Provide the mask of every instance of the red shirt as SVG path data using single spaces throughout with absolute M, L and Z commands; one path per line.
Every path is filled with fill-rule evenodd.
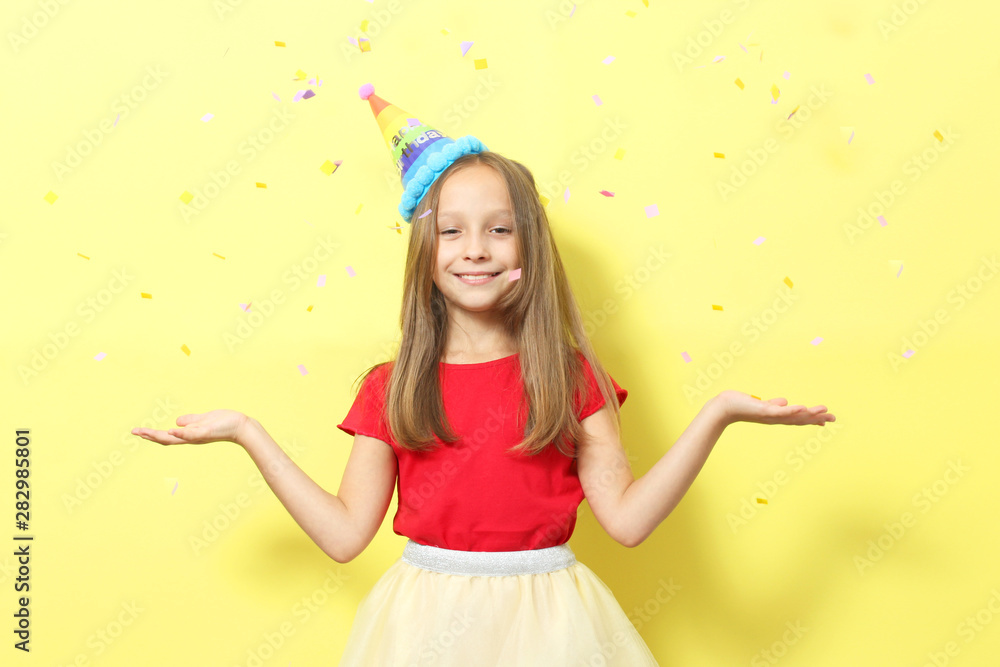
M 480 364 L 439 364 L 444 409 L 458 440 L 447 445 L 435 436 L 436 449 L 425 454 L 402 449 L 390 436 L 386 417 L 381 418 L 390 363 L 367 376 L 345 420 L 337 427 L 353 436 L 358 433 L 382 440 L 393 448 L 398 464 L 397 492 L 398 506 L 393 523 L 394 532 L 421 544 L 466 551 L 519 551 L 557 546 L 568 541 L 575 527 L 577 508 L 584 497 L 575 460 L 561 454 L 552 444 L 535 457 L 505 452 L 523 439 L 524 410 L 518 429 L 515 414 L 524 389 L 517 354 Z M 589 385 L 585 401 L 573 401 L 580 421 L 605 405 L 590 366 L 578 351 Z M 628 394 L 612 379 L 620 406 Z

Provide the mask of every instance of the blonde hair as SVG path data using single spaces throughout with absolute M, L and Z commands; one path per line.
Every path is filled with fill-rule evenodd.
M 445 416 L 440 381 L 428 382 L 427 378 L 439 378 L 439 365 L 445 350 L 448 322 L 446 301 L 433 281 L 438 242 L 436 214 L 441 188 L 449 176 L 464 168 L 482 164 L 493 168 L 503 179 L 512 204 L 514 233 L 522 273 L 496 305 L 509 338 L 516 343 L 524 387 L 521 408 L 527 398 L 528 414 L 523 440 L 508 451 L 536 455 L 553 442 L 562 454 L 573 457 L 584 432 L 571 404 L 574 396 L 587 397 L 587 382 L 578 352 L 589 362 L 607 406 L 612 406 L 619 435 L 621 426 L 619 406 L 612 383 L 592 348 L 559 255 L 531 173 L 524 165 L 489 150 L 457 159 L 438 177 L 412 214 L 400 322 L 402 335 L 396 360 L 377 364 L 363 373 L 364 378 L 383 365 L 392 364 L 386 387 L 386 421 L 397 444 L 412 451 L 427 451 L 435 447 L 434 436 L 447 443 L 458 439 Z M 433 212 L 420 218 L 429 208 Z

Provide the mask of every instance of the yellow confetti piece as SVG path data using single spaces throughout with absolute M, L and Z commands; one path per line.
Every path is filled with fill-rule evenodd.
M 371 48 L 370 41 L 366 39 L 360 40 L 359 44 L 361 52 L 370 52 Z
M 363 20 L 360 26 L 361 31 L 367 33 L 368 26 L 369 24 L 369 20 L 365 19 L 367 20 Z
M 637 15 L 636 12 L 630 10 L 625 13 L 626 15 L 627 16 L 631 18 L 635 17 Z
M 91 258 L 80 253 L 76 253 L 79 254 L 77 255 L 85 259 L 89 260 Z
M 152 299 L 152 295 L 149 293 L 141 292 L 140 294 L 142 299 L 143 298 L 148 299 Z
M 313 308 L 313 306 L 311 305 L 309 305 L 306 310 L 308 311 L 306 312 L 311 312 Z
M 190 356 L 191 352 L 187 345 L 183 343 L 180 349 L 188 356 Z
M 772 97 L 775 101 L 776 100 L 780 97 L 780 92 L 776 84 L 772 84 L 771 91 Z
M 362 209 L 364 204 L 362 203 L 360 204 L 359 204 L 355 212 L 356 215 L 359 214 Z
M 446 29 L 441 29 L 441 33 L 446 36 L 451 33 Z
M 626 152 L 624 148 L 618 148 L 614 156 L 615 159 L 622 160 Z
M 483 58 L 484 59 L 477 59 L 474 61 L 475 69 L 478 70 L 487 68 L 487 59 Z
M 308 77 L 307 73 L 301 69 L 296 71 L 296 75 L 297 79 L 295 80 L 302 80 Z
M 760 56 L 760 62 L 762 62 L 763 56 L 763 49 Z
M 188 204 L 193 198 L 193 194 L 186 190 L 178 197 L 183 203 Z
M 220 255 L 217 253 L 213 253 L 213 256 L 219 257 L 219 258 L 224 260 L 226 259 L 225 257 Z
M 49 191 L 44 197 L 45 201 L 51 204 L 50 205 L 54 203 L 58 198 L 58 194 L 57 196 L 53 191 Z
M 790 278 L 786 276 L 783 281 L 789 288 L 793 288 L 793 283 Z
M 278 47 L 286 47 L 286 43 L 283 41 L 275 41 L 274 44 Z
M 543 208 L 547 206 L 550 200 L 545 196 L 544 195 L 540 195 L 540 201 L 543 207 Z
M 725 158 L 725 154 L 724 153 L 714 152 L 714 157 L 723 159 Z
M 389 229 L 392 229 L 397 231 L 397 233 L 401 235 L 401 229 L 402 229 L 401 225 L 398 224 L 394 226 L 388 226 Z
M 336 164 L 328 160 L 326 160 L 320 168 L 320 169 L 324 174 L 329 175 L 333 173 L 337 168 Z
M 720 305 L 712 305 L 713 310 L 723 311 L 723 307 Z
M 760 400 L 764 400 L 760 398 L 762 397 L 751 395 L 751 397 Z
M 941 133 L 938 131 L 936 129 L 933 136 L 938 139 L 939 143 L 943 141 L 943 137 Z
M 744 84 L 741 80 L 740 78 L 736 78 L 734 83 L 742 90 L 745 88 Z
M 801 105 L 797 105 L 799 106 L 796 106 L 786 119 L 786 120 L 789 119 L 797 112 Z
M 267 187 L 266 183 L 256 182 L 256 187 L 259 188 L 266 189 Z
M 642 0 L 645 7 L 646 5 L 647 9 L 649 7 L 649 3 L 648 0 Z
M 768 504 L 768 500 L 763 498 L 758 498 L 756 499 L 758 504 Z

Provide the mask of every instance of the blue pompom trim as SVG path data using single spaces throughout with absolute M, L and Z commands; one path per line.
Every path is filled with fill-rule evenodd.
M 483 143 L 473 136 L 468 135 L 460 138 L 447 145 L 439 152 L 429 157 L 427 163 L 421 166 L 406 187 L 398 209 L 402 217 L 409 223 L 417 206 L 438 176 L 457 159 L 465 155 L 489 150 Z

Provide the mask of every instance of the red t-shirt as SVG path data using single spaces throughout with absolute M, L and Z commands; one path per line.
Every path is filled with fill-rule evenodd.
M 519 430 L 515 416 L 524 389 L 517 354 L 492 361 L 472 364 L 439 363 L 443 401 L 448 420 L 460 440 L 445 445 L 435 436 L 436 449 L 426 454 L 403 449 L 390 436 L 386 417 L 382 418 L 389 363 L 367 376 L 345 420 L 337 427 L 353 436 L 358 433 L 382 440 L 393 448 L 398 464 L 397 492 L 398 506 L 393 523 L 394 532 L 421 544 L 466 551 L 521 551 L 555 546 L 568 542 L 575 526 L 577 509 L 584 495 L 577 473 L 576 461 L 559 453 L 553 444 L 534 457 L 506 452 L 523 439 L 524 409 Z M 589 386 L 586 399 L 574 402 L 580 421 L 605 405 L 593 373 L 580 352 Z M 620 406 L 628 394 L 612 380 Z

